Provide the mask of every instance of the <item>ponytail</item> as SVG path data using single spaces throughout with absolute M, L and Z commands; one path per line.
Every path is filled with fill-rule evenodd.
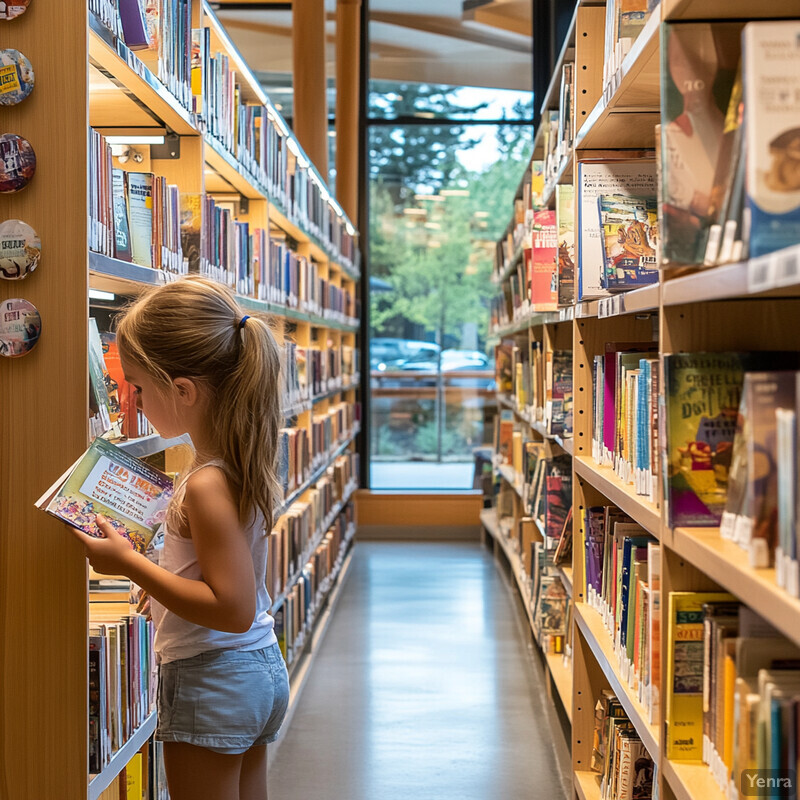
M 190 276 L 146 293 L 129 307 L 117 325 L 119 349 L 132 361 L 139 365 L 164 391 L 179 377 L 192 379 L 205 388 L 209 399 L 209 428 L 238 495 L 240 521 L 250 524 L 257 511 L 263 515 L 267 530 L 271 529 L 274 510 L 280 499 L 277 457 L 279 432 L 282 424 L 280 389 L 280 356 L 278 346 L 267 319 L 255 315 L 246 315 L 227 288 L 209 279 L 198 276 Z

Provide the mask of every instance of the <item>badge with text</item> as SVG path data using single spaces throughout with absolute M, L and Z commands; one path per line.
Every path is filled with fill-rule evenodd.
M 12 219 L 3 221 L 0 225 L 0 278 L 11 280 L 23 279 L 38 266 L 41 255 L 41 242 L 35 230 L 24 221 Z
M 0 104 L 8 106 L 18 104 L 30 95 L 33 90 L 35 81 L 33 68 L 28 58 L 18 50 L 12 49 L 2 49 L 0 53 Z
M 0 21 L 5 20 L 12 20 L 24 14 L 30 4 L 30 0 L 13 0 L 13 2 L 0 2 Z
M 9 357 L 18 357 L 23 356 L 30 352 L 38 342 L 41 331 L 41 318 L 39 312 L 33 304 L 23 299 L 12 299 L 0 302 L 0 356 Z
M 12 193 L 23 189 L 32 179 L 36 169 L 36 155 L 30 143 L 22 137 L 15 134 L 8 133 L 0 135 L 0 193 Z

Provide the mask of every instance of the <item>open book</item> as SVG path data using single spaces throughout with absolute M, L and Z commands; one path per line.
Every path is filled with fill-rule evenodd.
M 36 503 L 37 507 L 92 536 L 101 537 L 94 518 L 99 514 L 104 515 L 118 532 L 131 542 L 136 551 L 143 553 L 152 539 L 158 526 L 163 522 L 168 504 L 173 492 L 173 483 L 170 477 L 105 440 L 98 437 L 81 457 Z

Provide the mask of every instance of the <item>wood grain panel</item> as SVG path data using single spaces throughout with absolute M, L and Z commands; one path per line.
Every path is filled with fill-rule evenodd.
M 481 493 L 457 494 L 403 494 L 371 492 L 367 490 L 361 490 L 356 493 L 357 510 L 359 525 L 403 525 L 413 527 L 467 526 L 480 524 L 480 512 L 483 507 L 483 499 Z

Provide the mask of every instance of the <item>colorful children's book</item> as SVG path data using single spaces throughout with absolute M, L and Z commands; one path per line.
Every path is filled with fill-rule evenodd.
M 555 211 L 549 210 L 534 211 L 534 223 L 532 233 L 532 243 L 531 268 L 529 276 L 530 296 L 531 303 L 536 311 L 556 311 L 558 302 L 556 280 L 558 260 L 556 218 Z
M 167 506 L 173 494 L 173 482 L 168 476 L 103 439 L 96 439 L 82 457 L 36 502 L 36 506 L 74 527 L 96 537 L 100 536 L 95 520 L 97 513 L 107 517 L 114 529 L 128 540 L 137 552 L 144 552 L 165 517 Z
M 572 184 L 559 184 L 556 188 L 556 210 L 558 241 L 558 305 L 565 306 L 571 305 L 574 301 L 575 289 L 575 235 L 574 212 L 574 188 Z
M 597 199 L 604 240 L 604 262 L 603 287 L 610 291 L 626 290 L 658 281 L 658 267 L 657 206 L 655 197 L 631 197 L 623 195 L 602 195 Z

